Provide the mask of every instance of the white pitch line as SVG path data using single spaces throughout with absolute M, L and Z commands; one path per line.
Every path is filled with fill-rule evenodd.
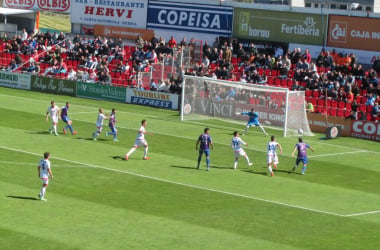
M 0 161 L 0 163 L 15 165 L 32 166 L 38 167 L 38 163 L 22 163 L 18 162 L 4 161 Z M 54 167 L 59 167 L 59 168 L 63 167 L 67 168 L 74 167 L 72 168 L 76 167 L 81 168 L 86 168 L 86 166 L 80 165 L 66 165 L 54 164 Z
M 252 196 L 246 195 L 230 192 L 209 188 L 179 182 L 145 175 L 132 172 L 119 170 L 105 167 L 101 166 L 74 161 L 57 157 L 52 157 L 55 159 L 68 162 L 85 166 L 92 168 L 100 169 L 115 172 L 126 174 L 139 177 L 158 181 L 173 184 L 192 188 L 202 190 L 234 196 L 249 199 L 265 202 L 267 203 L 279 205 L 318 213 L 336 216 L 343 217 L 350 217 L 379 212 L 379 211 L 366 212 L 353 214 L 340 214 L 332 212 L 295 205 L 282 202 L 265 199 L 260 198 Z M 26 151 L 12 148 L 4 146 L 0 146 L 0 148 L 4 149 L 23 153 L 27 154 L 36 155 L 40 156 L 41 154 Z
M 349 152 L 335 153 L 327 154 L 315 155 L 311 155 L 313 156 L 308 155 L 308 158 L 312 158 L 323 157 L 330 156 L 343 155 L 347 154 L 360 153 L 365 153 L 369 151 L 363 150 L 361 151 L 355 151 Z
M 380 210 L 376 210 L 378 211 L 373 211 L 358 213 L 356 213 L 345 215 L 345 217 L 351 217 L 364 215 L 368 215 L 373 214 L 380 213 Z

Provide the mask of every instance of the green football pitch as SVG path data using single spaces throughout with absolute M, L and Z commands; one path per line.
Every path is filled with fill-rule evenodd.
M 0 249 L 379 249 L 380 245 L 380 147 L 378 142 L 347 138 L 324 141 L 321 134 L 304 139 L 316 150 L 309 153 L 309 164 L 306 175 L 301 175 L 299 168 L 293 173 L 289 171 L 296 160 L 290 155 L 298 138 L 283 138 L 279 130 L 266 130 L 276 136 L 284 151 L 279 157 L 279 166 L 273 177 L 269 177 L 266 166 L 266 145 L 270 139 L 255 128 L 251 128 L 247 136 L 241 137 L 250 145 L 244 148 L 254 164 L 249 168 L 241 157 L 237 170 L 233 170 L 233 152 L 230 146 L 233 130 L 242 131 L 245 125 L 214 119 L 180 122 L 177 112 L 132 105 L 44 94 L 5 88 L 0 88 L 0 212 Z M 74 135 L 62 133 L 63 123 L 58 123 L 59 137 L 49 134 L 48 129 L 51 124 L 45 120 L 45 113 L 52 99 L 61 107 L 67 101 L 71 102 L 69 114 L 78 133 Z M 108 114 L 112 108 L 116 108 L 119 134 L 117 143 L 105 136 L 106 126 L 97 141 L 93 141 L 91 135 L 96 129 L 95 123 L 100 106 Z M 201 170 L 195 170 L 198 153 L 195 149 L 196 140 L 205 127 L 209 127 L 215 146 L 211 154 L 211 171 L 205 171 L 205 159 L 202 159 Z M 54 179 L 50 180 L 46 195 L 47 202 L 38 201 L 37 197 L 42 183 L 37 174 L 37 166 L 45 151 L 51 152 L 51 160 Z M 154 134 L 146 136 L 149 146 L 149 161 L 143 160 L 143 148 L 138 148 L 127 162 L 123 156 L 132 146 L 142 119 L 148 119 L 146 130 Z

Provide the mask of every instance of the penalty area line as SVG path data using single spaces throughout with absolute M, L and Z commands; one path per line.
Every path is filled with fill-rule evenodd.
M 79 162 L 58 157 L 53 157 L 51 158 L 75 164 L 86 166 L 92 168 L 105 170 L 113 172 L 121 173 L 139 177 L 153 180 L 177 185 L 196 189 L 218 193 L 248 199 L 264 202 L 277 205 L 308 211 L 323 214 L 336 216 L 341 217 L 350 217 L 368 214 L 377 212 L 379 211 L 358 213 L 345 215 L 346 214 L 340 214 L 332 212 L 295 205 L 282 202 L 265 199 L 247 195 L 241 194 L 225 191 L 189 184 L 169 180 L 145 175 L 132 172 L 115 169 L 105 167 L 96 165 Z M 0 148 L 12 151 L 19 152 L 32 155 L 41 156 L 41 154 L 39 154 L 27 151 L 12 148 L 4 146 L 0 146 Z

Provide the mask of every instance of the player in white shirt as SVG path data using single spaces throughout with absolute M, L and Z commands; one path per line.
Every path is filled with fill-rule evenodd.
M 273 164 L 274 169 L 277 169 L 277 164 L 279 163 L 277 153 L 276 151 L 277 147 L 280 149 L 280 154 L 282 154 L 282 148 L 280 144 L 275 140 L 275 136 L 271 136 L 271 140 L 268 144 L 267 149 L 267 158 L 268 170 L 271 176 L 275 176 L 274 175 L 271 165 Z
M 238 131 L 235 131 L 233 134 L 234 136 L 231 143 L 231 147 L 233 148 L 235 154 L 234 169 L 237 169 L 238 160 L 240 156 L 243 156 L 246 160 L 248 166 L 252 166 L 254 164 L 250 162 L 249 158 L 246 153 L 242 147 L 242 143 L 243 144 L 246 146 L 248 146 L 248 144 L 241 139 Z
M 51 169 L 50 157 L 50 153 L 49 152 L 45 152 L 44 155 L 44 159 L 40 160 L 40 162 L 38 166 L 38 177 L 41 178 L 42 182 L 42 186 L 39 195 L 39 199 L 42 201 L 47 201 L 45 198 L 46 189 L 48 185 L 49 181 L 49 178 L 53 179 L 53 175 Z
M 96 141 L 98 136 L 99 136 L 102 131 L 103 127 L 103 124 L 104 120 L 108 120 L 109 118 L 103 113 L 103 109 L 101 108 L 100 107 L 96 123 L 97 130 L 92 134 L 94 140 Z
M 48 121 L 50 116 L 50 118 L 52 123 L 52 127 L 48 129 L 51 135 L 54 132 L 55 135 L 58 136 L 57 129 L 58 120 L 61 119 L 59 114 L 60 110 L 58 106 L 56 106 L 54 101 L 51 101 L 51 106 L 47 109 L 46 116 L 46 121 Z
M 146 131 L 145 128 L 147 124 L 147 122 L 144 118 L 144 120 L 142 120 L 140 129 L 138 131 L 137 137 L 136 137 L 134 145 L 128 152 L 125 156 L 125 158 L 128 162 L 129 158 L 129 156 L 139 147 L 143 146 L 144 148 L 144 155 L 143 159 L 145 160 L 149 160 L 149 157 L 147 156 L 148 150 L 148 144 L 146 140 L 145 139 L 145 134 L 154 135 L 151 133 Z

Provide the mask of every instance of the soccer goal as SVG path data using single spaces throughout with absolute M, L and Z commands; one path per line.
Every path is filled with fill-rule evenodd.
M 307 118 L 305 106 L 305 98 L 304 91 L 291 91 L 287 88 L 283 88 L 243 83 L 219 80 L 215 80 L 210 78 L 189 76 L 185 76 L 183 81 L 181 107 L 180 113 L 181 120 L 190 120 L 209 119 L 212 117 L 233 121 L 247 122 L 247 116 L 242 116 L 240 112 L 249 111 L 253 108 L 259 113 L 259 120 L 263 126 L 282 129 L 284 137 L 289 136 L 299 135 L 301 130 L 304 135 L 312 136 L 313 134 L 310 129 Z

